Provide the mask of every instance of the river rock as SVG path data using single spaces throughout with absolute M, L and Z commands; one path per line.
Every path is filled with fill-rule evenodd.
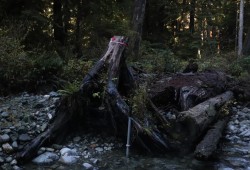
M 50 152 L 46 152 L 40 155 L 31 161 L 36 164 L 41 165 L 51 164 L 55 162 L 59 159 L 59 157 L 56 153 Z
M 94 165 L 92 165 L 88 163 L 83 163 L 83 167 L 88 170 L 95 168 L 92 166 Z
M 60 95 L 56 92 L 53 91 L 49 93 L 50 97 L 59 97 Z
M 21 134 L 18 139 L 23 142 L 26 142 L 31 140 L 31 137 L 27 134 Z
M 2 112 L 1 115 L 3 118 L 8 118 L 9 117 L 9 113 L 7 112 Z
M 98 153 L 99 151 L 99 153 L 104 151 L 104 149 L 100 147 L 95 148 L 95 149 Z
M 3 134 L 5 135 L 0 135 L 0 143 L 4 143 L 9 142 L 10 138 L 8 134 Z
M 18 149 L 18 145 L 16 141 L 15 141 L 10 145 L 14 148 L 12 149 Z
M 10 152 L 11 154 L 14 150 L 12 146 L 8 143 L 6 143 L 2 145 L 3 151 L 9 154 Z
M 77 160 L 81 157 L 79 156 L 78 155 L 75 149 L 64 148 L 60 150 L 61 156 L 59 161 L 65 164 L 73 164 L 77 162 Z

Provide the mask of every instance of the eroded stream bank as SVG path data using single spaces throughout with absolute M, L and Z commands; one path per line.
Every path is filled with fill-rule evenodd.
M 21 166 L 17 165 L 14 155 L 16 151 L 22 148 L 27 142 L 31 140 L 46 128 L 49 120 L 53 118 L 55 106 L 60 97 L 57 92 L 52 92 L 46 95 L 34 95 L 23 93 L 21 95 L 3 98 L 0 98 L 0 151 L 0 165 L 2 169 L 79 169 L 167 169 L 215 169 L 226 170 L 235 169 L 250 170 L 250 108 L 237 105 L 231 109 L 235 111 L 228 125 L 221 143 L 221 147 L 218 151 L 218 159 L 204 162 L 193 159 L 192 155 L 188 155 L 183 157 L 170 155 L 158 156 L 152 156 L 140 155 L 132 152 L 129 161 L 125 158 L 125 144 L 111 136 L 108 137 L 104 134 L 95 135 L 90 133 L 86 134 L 71 134 L 64 145 L 53 145 L 41 148 L 39 152 L 39 157 L 35 158 L 32 163 Z

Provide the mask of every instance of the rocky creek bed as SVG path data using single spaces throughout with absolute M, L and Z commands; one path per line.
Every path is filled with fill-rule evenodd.
M 91 133 L 80 133 L 78 132 L 70 134 L 63 145 L 54 144 L 47 147 L 42 147 L 39 151 L 38 156 L 29 163 L 24 165 L 18 165 L 15 159 L 15 153 L 24 147 L 24 145 L 46 129 L 49 120 L 53 118 L 57 101 L 61 98 L 57 92 L 50 92 L 49 94 L 43 95 L 34 95 L 23 93 L 17 96 L 5 97 L 0 97 L 0 169 L 217 169 L 224 170 L 239 169 L 250 170 L 250 108 L 237 105 L 232 108 L 233 114 L 229 122 L 216 159 L 204 162 L 195 160 L 192 155 L 181 156 L 171 155 L 151 156 L 137 154 L 132 152 L 129 161 L 125 157 L 125 144 L 118 140 L 113 136 L 101 133 L 97 134 Z

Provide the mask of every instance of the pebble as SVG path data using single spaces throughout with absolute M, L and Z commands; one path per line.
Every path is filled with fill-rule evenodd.
M 2 145 L 3 150 L 4 152 L 9 154 L 13 152 L 14 150 L 12 146 L 8 143 L 6 143 Z
M 88 163 L 83 163 L 83 167 L 88 170 L 95 168 L 92 166 L 94 165 L 92 165 Z
M 10 114 L 7 112 L 2 112 L 1 115 L 1 117 L 6 118 L 8 118 Z
M 10 138 L 8 134 L 3 134 L 5 135 L 0 135 L 0 143 L 4 143 L 9 142 Z
M 59 159 L 59 157 L 56 153 L 50 152 L 46 152 L 40 155 L 31 161 L 34 163 L 40 165 L 44 165 L 51 164 L 55 162 Z
M 18 139 L 23 142 L 26 142 L 31 140 L 31 137 L 27 134 L 21 134 Z
M 61 149 L 60 152 L 61 156 L 59 161 L 65 164 L 73 164 L 77 162 L 80 157 L 80 155 L 79 157 L 75 149 L 65 148 Z
M 103 152 L 105 150 L 103 148 L 99 147 L 98 147 L 94 149 L 98 152 Z

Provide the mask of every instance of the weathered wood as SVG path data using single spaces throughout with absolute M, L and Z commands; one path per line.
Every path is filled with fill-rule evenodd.
M 158 80 L 155 84 L 150 87 L 149 95 L 151 99 L 157 107 L 164 107 L 168 106 L 177 108 L 180 111 L 186 110 L 208 99 L 226 91 L 228 82 L 228 78 L 226 74 L 221 72 L 215 71 L 205 71 L 205 72 L 193 74 L 194 73 L 180 74 L 175 74 Z
M 231 91 L 227 91 L 227 92 L 207 100 L 186 111 L 180 112 L 180 113 L 177 119 L 176 129 L 180 130 L 178 131 L 180 138 L 181 143 L 186 145 L 184 146 L 188 147 L 192 147 L 195 144 L 206 131 L 209 127 L 218 117 L 217 113 L 218 113 L 219 108 L 228 101 L 232 99 L 233 99 L 233 94 Z
M 95 103 L 99 104 L 93 97 L 93 93 L 103 91 L 103 86 L 99 83 L 100 79 L 100 74 L 104 71 L 106 67 L 106 63 L 113 63 L 118 55 L 119 58 L 124 50 L 124 44 L 127 42 L 123 42 L 124 37 L 118 36 L 114 36 L 111 40 L 107 51 L 103 57 L 99 60 L 87 74 L 83 79 L 82 85 L 78 91 L 68 96 L 63 97 L 58 107 L 57 107 L 55 115 L 56 115 L 50 123 L 47 129 L 42 133 L 25 146 L 23 150 L 16 154 L 16 158 L 20 163 L 25 162 L 33 158 L 37 153 L 40 147 L 52 142 L 56 141 L 60 141 L 65 138 L 72 126 L 77 126 L 77 124 L 85 125 L 86 121 L 86 115 L 90 107 L 99 107 Z M 120 71 L 117 71 L 117 75 L 109 77 L 118 77 Z M 111 74 L 116 69 L 112 67 L 111 70 Z M 116 81 L 111 78 L 111 82 Z M 116 95 L 119 92 L 114 91 Z M 119 100 L 117 106 L 120 106 Z M 122 101 L 119 97 L 118 100 L 120 99 L 120 103 Z M 108 86 L 112 86 L 112 83 Z M 111 95 L 113 92 L 111 89 Z M 119 61 L 116 63 L 119 64 Z
M 200 160 L 206 160 L 210 158 L 216 150 L 224 129 L 228 120 L 228 118 L 224 118 L 223 120 L 220 120 L 215 123 L 212 127 L 213 128 L 209 129 L 202 141 L 197 145 L 194 153 L 195 157 Z

